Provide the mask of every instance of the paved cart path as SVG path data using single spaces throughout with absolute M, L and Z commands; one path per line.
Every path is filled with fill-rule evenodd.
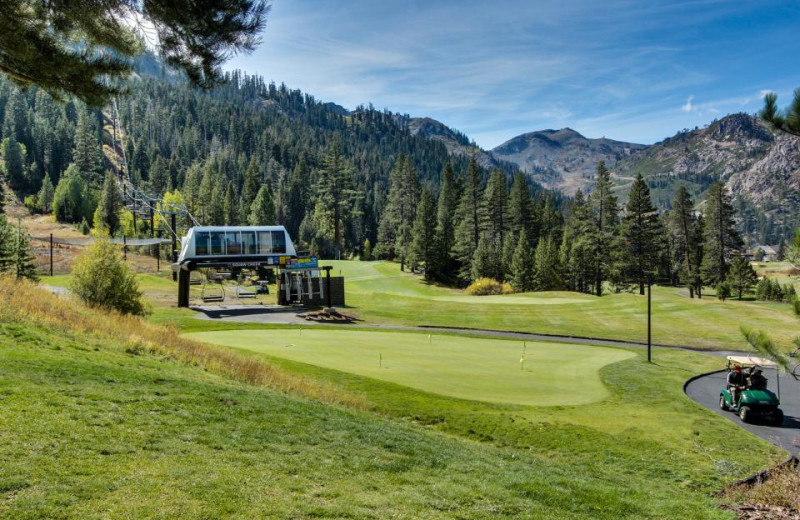
M 780 388 L 781 408 L 785 415 L 783 426 L 772 426 L 765 423 L 750 424 L 742 422 L 736 413 L 719 410 L 719 394 L 726 384 L 726 372 L 722 371 L 701 377 L 688 384 L 686 390 L 687 395 L 695 401 L 734 422 L 743 428 L 768 441 L 785 449 L 796 456 L 800 453 L 800 382 L 796 381 L 790 376 L 784 374 L 780 375 Z M 768 378 L 770 389 L 777 393 L 776 376 L 775 371 L 771 369 L 764 369 L 764 375 Z

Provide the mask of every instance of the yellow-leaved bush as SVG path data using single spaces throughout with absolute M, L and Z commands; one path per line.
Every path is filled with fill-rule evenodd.
M 491 278 L 483 277 L 478 279 L 468 286 L 465 292 L 470 295 L 474 295 L 478 296 L 485 295 L 489 295 L 510 294 L 514 292 L 510 284 L 506 282 L 502 283 Z

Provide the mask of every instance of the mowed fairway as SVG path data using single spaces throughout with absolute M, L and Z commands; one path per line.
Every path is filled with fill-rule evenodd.
M 633 357 L 633 352 L 619 349 L 544 342 L 527 342 L 527 348 L 519 341 L 468 338 L 445 335 L 429 335 L 414 333 L 293 329 L 237 330 L 194 333 L 185 336 L 204 342 L 251 350 L 269 355 L 382 380 L 449 397 L 497 403 L 540 406 L 573 405 L 587 404 L 607 397 L 608 393 L 599 377 L 599 371 L 603 366 Z M 524 364 L 519 361 L 525 348 Z
M 607 294 L 600 298 L 591 295 L 568 292 L 545 292 L 490 296 L 470 296 L 459 290 L 426 284 L 421 276 L 401 271 L 399 265 L 391 262 L 325 261 L 324 264 L 334 266 L 334 274 L 342 274 L 346 279 L 347 305 L 368 324 L 423 325 L 493 329 L 595 337 L 646 342 L 647 320 L 647 298 L 636 294 Z M 654 286 L 652 297 L 652 337 L 654 343 L 712 349 L 748 349 L 740 331 L 742 325 L 768 331 L 780 349 L 791 349 L 800 322 L 793 316 L 790 304 L 728 300 L 722 303 L 713 295 L 706 294 L 702 299 L 690 299 L 686 288 L 678 287 Z

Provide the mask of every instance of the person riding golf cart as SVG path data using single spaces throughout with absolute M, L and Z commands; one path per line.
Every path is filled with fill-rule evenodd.
M 762 367 L 777 367 L 776 363 L 767 359 L 744 356 L 728 356 L 728 375 L 726 388 L 720 392 L 719 407 L 723 410 L 728 410 L 738 413 L 740 418 L 744 422 L 749 422 L 756 417 L 762 417 L 777 425 L 782 424 L 784 416 L 779 407 L 780 402 L 778 396 L 767 388 L 767 380 L 762 374 Z

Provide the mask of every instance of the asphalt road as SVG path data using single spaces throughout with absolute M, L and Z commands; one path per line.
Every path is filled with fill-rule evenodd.
M 800 453 L 800 382 L 796 381 L 790 376 L 784 374 L 780 376 L 780 392 L 781 408 L 786 416 L 782 426 L 772 426 L 765 423 L 743 423 L 734 412 L 719 410 L 719 394 L 726 384 L 726 372 L 723 371 L 702 377 L 691 382 L 686 389 L 687 395 L 692 399 L 745 429 L 766 440 L 785 449 L 796 456 Z M 775 370 L 765 369 L 763 374 L 769 379 L 769 387 L 772 391 L 777 393 L 776 377 Z

